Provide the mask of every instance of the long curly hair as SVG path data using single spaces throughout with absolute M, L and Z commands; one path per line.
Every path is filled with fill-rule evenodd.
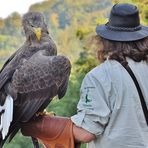
M 128 57 L 132 59 L 137 62 L 144 61 L 148 62 L 148 37 L 145 38 L 140 40 L 135 41 L 121 42 L 117 41 L 113 41 L 102 38 L 99 36 L 95 36 L 96 41 L 97 39 L 98 55 L 98 60 L 102 62 L 106 60 L 107 58 L 112 60 L 116 60 L 122 64 L 127 64 L 126 57 Z

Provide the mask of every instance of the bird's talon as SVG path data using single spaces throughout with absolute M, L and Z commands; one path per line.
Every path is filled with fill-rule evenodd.
M 49 115 L 50 116 L 55 116 L 56 115 L 52 110 L 51 112 L 43 111 L 44 112 L 40 112 L 36 113 L 37 118 L 39 116 Z

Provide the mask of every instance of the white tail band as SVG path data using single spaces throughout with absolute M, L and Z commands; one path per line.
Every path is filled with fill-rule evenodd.
M 3 106 L 0 106 L 0 112 L 4 110 L 4 113 L 2 114 L 0 120 L 1 118 L 0 129 L 0 130 L 2 134 L 2 138 L 4 139 L 8 133 L 10 124 L 11 124 L 13 117 L 13 99 L 9 94 L 6 98 L 5 102 Z

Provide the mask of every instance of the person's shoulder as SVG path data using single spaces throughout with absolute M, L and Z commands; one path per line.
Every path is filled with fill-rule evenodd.
M 114 60 L 106 60 L 106 61 L 93 68 L 91 71 L 89 71 L 85 77 L 88 78 L 90 78 L 92 80 L 96 81 L 96 80 L 102 83 L 110 83 L 112 80 L 112 75 L 116 74 L 114 73 L 118 73 L 120 72 L 121 64 L 118 62 Z
M 105 73 L 109 73 L 107 72 L 118 66 L 120 66 L 118 62 L 114 60 L 107 60 L 102 63 L 93 68 L 88 74 L 91 75 L 98 75 L 96 76 L 100 75 L 104 75 Z

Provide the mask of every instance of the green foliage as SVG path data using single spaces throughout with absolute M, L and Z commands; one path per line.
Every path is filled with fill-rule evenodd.
M 6 144 L 5 143 L 4 148 L 27 148 L 25 147 L 29 148 L 32 148 L 33 147 L 32 142 L 30 137 L 25 137 L 21 135 L 23 134 L 19 133 L 18 133 L 15 138 L 13 138 L 12 142 L 8 144 Z
M 73 85 L 75 84 L 71 81 L 73 80 L 70 80 L 69 85 L 69 89 L 68 89 L 66 94 L 64 98 L 61 100 L 57 100 L 57 98 L 52 101 L 49 105 L 48 107 L 48 111 L 53 111 L 57 114 L 55 115 L 62 116 L 70 117 L 70 116 L 75 114 L 76 112 L 76 107 L 79 97 L 79 84 L 77 85 Z
M 81 75 L 83 75 L 90 71 L 91 69 L 97 65 L 97 63 L 94 56 L 91 55 L 88 51 L 84 50 L 84 51 L 80 53 L 80 57 L 79 58 L 76 62 L 77 68 L 76 72 L 77 72 Z

